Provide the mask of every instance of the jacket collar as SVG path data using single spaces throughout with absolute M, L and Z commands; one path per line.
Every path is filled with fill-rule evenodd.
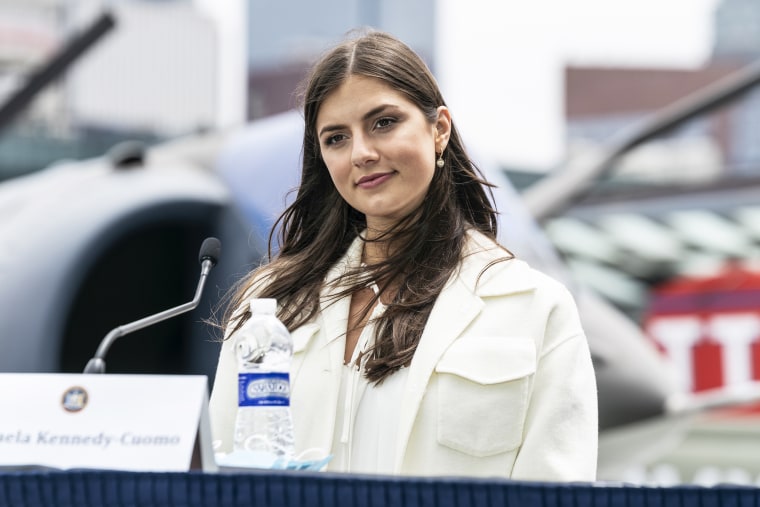
M 350 270 L 360 265 L 363 248 L 363 241 L 358 234 L 342 258 L 328 271 L 320 297 L 320 307 L 327 343 L 331 343 L 338 338 L 344 336 L 347 328 L 350 305 L 350 297 L 336 299 L 334 296 L 345 288 L 340 282 L 340 277 Z
M 466 232 L 467 238 L 464 248 L 460 269 L 452 278 L 458 277 L 477 296 L 495 296 L 526 291 L 535 288 L 535 281 L 526 263 L 516 259 L 505 260 L 509 255 L 508 251 L 479 231 L 472 229 Z M 337 292 L 335 283 L 348 269 L 357 267 L 361 262 L 363 247 L 362 232 L 352 242 L 343 257 L 328 271 L 323 296 L 329 296 Z M 486 270 L 484 268 L 491 262 L 495 263 Z
M 528 291 L 535 287 L 535 279 L 526 263 L 517 259 L 504 260 L 509 254 L 499 245 L 478 231 L 470 230 L 467 235 L 462 262 L 458 272 L 454 274 L 434 305 L 414 361 L 425 363 L 416 356 L 429 357 L 433 366 L 444 350 L 479 313 L 483 297 L 493 297 Z M 363 240 L 357 235 L 342 258 L 328 271 L 322 291 L 320 305 L 322 314 L 317 327 L 323 329 L 324 345 L 330 344 L 344 336 L 347 328 L 350 298 L 333 299 L 342 288 L 335 282 L 349 269 L 360 265 L 363 246 Z M 452 325 L 451 315 L 457 315 L 457 324 Z M 420 347 L 425 353 L 431 341 L 429 354 L 420 354 Z M 431 372 L 430 364 L 422 370 Z M 488 269 L 483 269 L 492 262 Z
M 505 295 L 533 290 L 535 286 L 535 279 L 529 266 L 523 261 L 513 258 L 509 259 L 509 252 L 497 243 L 478 231 L 471 230 L 467 233 L 468 239 L 465 245 L 461 267 L 457 276 L 474 294 L 480 297 L 487 297 Z

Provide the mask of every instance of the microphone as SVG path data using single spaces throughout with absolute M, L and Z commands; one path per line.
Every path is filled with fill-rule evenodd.
M 118 327 L 109 332 L 100 343 L 94 356 L 88 362 L 83 373 L 105 373 L 105 357 L 113 342 L 122 336 L 195 309 L 199 304 L 207 276 L 218 260 L 221 250 L 221 243 L 217 238 L 209 237 L 204 240 L 199 251 L 199 261 L 201 265 L 201 274 L 193 300 L 187 303 Z

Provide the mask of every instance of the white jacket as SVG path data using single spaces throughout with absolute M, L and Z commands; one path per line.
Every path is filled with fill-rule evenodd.
M 595 480 L 598 438 L 596 384 L 588 346 L 572 296 L 564 286 L 515 259 L 496 263 L 483 272 L 488 263 L 505 256 L 505 252 L 484 235 L 470 231 L 461 268 L 438 296 L 409 369 L 408 380 L 400 405 L 395 473 L 413 475 L 499 476 L 525 480 L 590 481 Z M 324 308 L 314 321 L 293 331 L 295 355 L 291 372 L 291 401 L 297 451 L 314 447 L 330 450 L 332 442 L 350 298 L 346 298 Z M 222 346 L 210 406 L 213 439 L 222 441 L 222 450 L 231 450 L 237 396 L 236 365 L 229 339 Z M 328 275 L 328 281 L 360 261 L 361 245 L 357 239 Z

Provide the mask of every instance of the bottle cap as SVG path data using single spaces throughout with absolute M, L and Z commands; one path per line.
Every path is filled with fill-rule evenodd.
M 276 315 L 276 299 L 272 298 L 259 298 L 250 300 L 250 310 L 252 314 L 257 315 L 255 314 L 262 315 L 260 314 Z

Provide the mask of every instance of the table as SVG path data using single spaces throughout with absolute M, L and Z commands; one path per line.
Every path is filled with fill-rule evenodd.
M 393 477 L 304 472 L 202 473 L 162 473 L 103 471 L 15 471 L 0 473 L 0 506 L 102 506 L 117 507 L 190 506 L 323 507 L 350 506 L 489 507 L 493 506 L 548 507 L 636 507 L 643 506 L 754 507 L 760 504 L 760 488 L 724 485 L 709 488 L 696 486 L 660 487 L 644 487 L 626 485 L 525 482 L 494 479 Z

